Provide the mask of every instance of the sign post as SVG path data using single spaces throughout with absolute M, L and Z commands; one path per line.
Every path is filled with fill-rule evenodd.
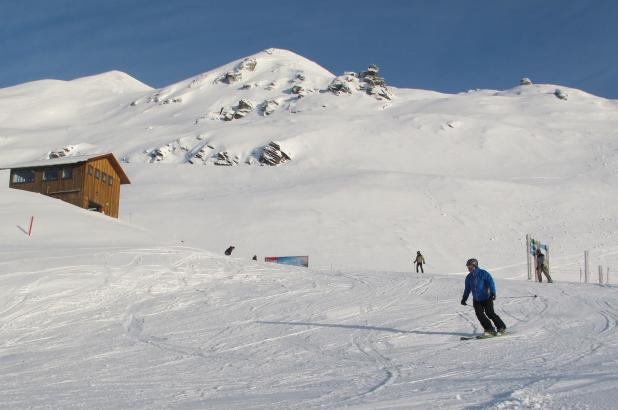
M 30 237 L 32 232 L 33 223 L 34 217 L 32 216 L 31 218 L 28 232 L 28 236 Z

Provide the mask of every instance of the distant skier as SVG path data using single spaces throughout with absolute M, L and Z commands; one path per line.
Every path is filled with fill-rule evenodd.
M 415 260 L 416 269 L 416 273 L 418 273 L 420 267 L 421 273 L 424 273 L 423 267 L 422 265 L 426 263 L 424 257 L 419 250 L 417 253 Z
M 461 302 L 462 305 L 467 305 L 466 302 L 470 293 L 472 293 L 473 299 L 473 305 L 477 317 L 484 329 L 484 336 L 495 336 L 497 333 L 502 334 L 506 332 L 506 326 L 499 316 L 494 311 L 493 302 L 496 297 L 496 290 L 494 281 L 490 273 L 478 267 L 478 261 L 473 258 L 467 261 L 466 265 L 469 272 L 465 279 L 465 288 Z M 494 323 L 497 330 L 494 329 Z
M 252 258 L 253 261 L 257 261 L 257 255 L 254 255 Z
M 536 256 L 536 271 L 537 277 L 539 282 L 542 282 L 542 272 L 546 277 L 549 283 L 554 283 L 549 273 L 548 267 L 545 261 L 545 256 L 540 249 L 537 249 Z
M 235 248 L 234 246 L 229 246 L 225 251 L 225 255 L 230 256 Z

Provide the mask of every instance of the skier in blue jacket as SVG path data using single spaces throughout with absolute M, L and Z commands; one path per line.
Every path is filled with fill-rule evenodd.
M 473 305 L 477 317 L 485 331 L 485 336 L 495 336 L 497 333 L 502 334 L 506 332 L 506 326 L 499 316 L 494 312 L 493 303 L 496 297 L 496 290 L 494 281 L 490 273 L 478 267 L 478 261 L 474 258 L 468 260 L 466 264 L 469 272 L 465 280 L 465 288 L 461 304 L 465 306 L 470 293 L 472 293 L 473 299 Z

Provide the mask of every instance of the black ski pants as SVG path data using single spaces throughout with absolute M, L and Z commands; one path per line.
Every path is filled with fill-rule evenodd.
M 424 272 L 423 268 L 422 263 L 416 263 L 416 273 L 420 272 L 419 271 L 419 267 L 420 267 L 421 273 L 425 273 Z
M 481 324 L 486 331 L 491 331 L 495 330 L 492 324 L 492 320 L 496 329 L 506 329 L 506 326 L 499 316 L 494 312 L 493 302 L 494 301 L 490 299 L 485 301 L 473 301 L 473 306 L 475 310 L 476 315 Z

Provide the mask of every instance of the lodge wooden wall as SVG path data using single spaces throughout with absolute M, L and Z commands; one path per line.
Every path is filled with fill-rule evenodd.
M 104 159 L 93 160 L 86 163 L 85 176 L 83 187 L 82 207 L 89 208 L 90 202 L 96 203 L 102 207 L 102 212 L 113 217 L 118 217 L 119 210 L 120 190 L 120 178 L 108 159 Z M 102 174 L 106 174 L 106 179 L 104 183 Z M 108 178 L 111 178 L 111 186 Z
M 84 173 L 84 167 L 77 164 L 67 164 L 69 165 L 56 166 L 59 172 L 58 179 L 45 181 L 43 177 L 46 168 L 33 168 L 34 178 L 34 182 L 30 183 L 14 183 L 12 178 L 9 186 L 12 188 L 35 192 L 54 197 L 78 206 L 82 205 L 82 197 L 81 188 L 83 183 Z M 62 169 L 70 169 L 72 174 L 71 178 L 63 179 L 61 175 Z
M 14 183 L 12 174 L 9 187 L 34 192 L 54 197 L 77 206 L 87 209 L 96 204 L 100 211 L 107 215 L 117 218 L 119 213 L 120 189 L 121 179 L 108 159 L 100 158 L 77 164 L 58 165 L 51 167 L 40 167 L 31 169 L 34 173 L 34 182 L 28 183 Z M 43 177 L 45 169 L 57 168 L 60 173 L 58 179 L 45 181 Z M 72 169 L 72 178 L 62 179 L 61 173 L 64 168 Z M 24 169 L 12 170 L 11 174 L 16 171 L 23 171 Z

